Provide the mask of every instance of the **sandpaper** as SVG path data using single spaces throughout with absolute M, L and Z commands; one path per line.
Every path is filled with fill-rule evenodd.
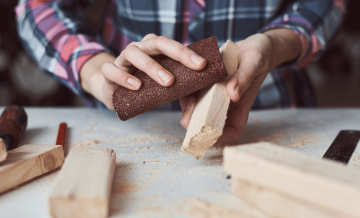
M 207 60 L 207 65 L 202 71 L 195 71 L 188 68 L 176 61 L 164 55 L 159 55 L 153 58 L 168 71 L 172 73 L 175 79 L 174 83 L 169 87 L 164 87 L 160 85 L 145 73 L 139 70 L 134 73 L 133 75 L 142 81 L 142 87 L 136 91 L 130 90 L 120 86 L 116 89 L 113 95 L 113 106 L 119 118 L 124 121 L 180 98 L 192 93 L 227 77 L 227 73 L 221 58 L 216 37 L 212 37 L 198 41 L 189 45 L 188 47 Z

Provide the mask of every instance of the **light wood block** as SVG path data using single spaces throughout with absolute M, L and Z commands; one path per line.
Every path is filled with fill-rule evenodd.
M 255 185 L 273 190 L 282 194 L 306 203 L 314 208 L 318 208 L 337 217 L 360 217 L 360 170 L 353 167 L 349 167 L 330 160 L 325 160 L 313 157 L 285 147 L 263 142 L 233 147 L 226 147 L 224 150 L 224 169 L 235 177 Z
M 230 99 L 227 94 L 226 87 L 226 83 L 229 77 L 221 82 L 216 83 L 204 89 L 200 90 L 197 103 L 194 109 L 181 150 L 186 152 L 198 159 L 205 153 L 208 148 L 215 144 L 217 140 L 222 134 L 225 123 L 230 102 Z M 236 70 L 238 66 L 237 56 L 238 46 L 234 43 L 228 40 L 220 49 L 222 59 L 229 76 L 231 76 Z
M 116 154 L 112 149 L 104 147 L 97 148 L 72 148 L 56 181 L 50 196 L 49 201 L 50 213 L 52 217 L 107 217 L 109 210 L 109 201 L 111 189 L 115 171 L 116 159 Z
M 56 145 L 44 145 L 28 144 L 9 151 L 6 160 L 0 163 L 0 193 L 15 187 L 36 177 L 46 173 L 63 165 L 64 161 L 64 154 L 62 146 Z
M 269 215 L 272 217 L 285 218 L 326 218 L 335 218 L 337 217 L 326 213 L 325 212 L 313 207 L 313 205 L 307 205 L 305 202 L 299 201 L 293 198 L 269 189 L 265 187 L 259 186 L 249 182 L 233 177 L 231 183 L 231 189 L 233 193 Z
M 0 139 L 0 162 L 2 162 L 6 159 L 7 155 L 7 151 L 6 149 L 4 140 L 1 138 Z

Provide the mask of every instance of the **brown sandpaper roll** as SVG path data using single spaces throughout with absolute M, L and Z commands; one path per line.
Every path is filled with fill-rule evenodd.
M 139 70 L 134 73 L 133 75 L 142 81 L 142 86 L 139 90 L 133 91 L 120 86 L 115 91 L 113 95 L 113 106 L 119 118 L 124 121 L 180 98 L 192 93 L 227 77 L 227 73 L 221 58 L 219 51 L 216 37 L 212 37 L 190 44 L 188 47 L 207 60 L 207 65 L 202 71 L 195 71 L 186 67 L 179 62 L 172 59 L 164 55 L 160 55 L 153 58 L 167 70 L 172 73 L 175 79 L 174 83 L 169 87 L 164 87 L 160 85 L 145 73 Z

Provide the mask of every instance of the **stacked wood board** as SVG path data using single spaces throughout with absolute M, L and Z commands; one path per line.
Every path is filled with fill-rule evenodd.
M 232 192 L 236 195 L 247 201 L 272 216 L 283 218 L 322 217 L 326 218 L 335 217 L 360 217 L 360 170 L 350 166 L 342 165 L 334 161 L 316 158 L 285 147 L 263 142 L 252 144 L 242 145 L 231 147 L 226 147 L 224 151 L 224 168 L 232 177 Z

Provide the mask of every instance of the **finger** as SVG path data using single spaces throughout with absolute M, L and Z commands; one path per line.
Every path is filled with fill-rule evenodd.
M 200 91 L 196 91 L 196 92 L 190 94 L 186 96 L 179 99 L 180 105 L 183 112 L 186 109 L 184 108 L 188 108 L 188 103 L 191 98 L 195 98 L 197 100 L 199 92 Z
M 153 37 L 141 42 L 136 44 L 141 50 L 150 55 L 154 55 L 163 54 L 175 60 L 180 62 L 184 65 L 191 69 L 196 70 L 201 70 L 205 67 L 207 63 L 205 59 L 187 47 L 176 41 L 168 37 L 164 36 L 160 36 L 158 37 Z
M 182 116 L 180 120 L 180 124 L 186 129 L 188 128 L 191 118 L 193 112 L 196 105 L 196 98 L 192 97 L 189 97 L 185 105 L 184 104 L 183 112 Z
M 116 66 L 113 63 L 107 62 L 102 66 L 101 70 L 108 85 L 113 85 L 113 83 L 115 83 L 123 87 L 127 88 L 131 90 L 138 90 L 141 86 L 141 81 L 132 75 L 121 69 Z
M 114 64 L 120 68 L 125 65 L 126 67 L 130 63 L 138 69 L 144 72 L 150 76 L 154 80 L 159 84 L 165 87 L 170 86 L 174 81 L 173 75 L 164 68 L 147 54 L 138 47 L 133 44 L 126 47 L 126 48 L 115 61 Z
M 262 84 L 266 77 L 266 74 L 261 74 L 255 78 L 252 84 L 242 96 L 239 102 L 235 103 L 231 102 L 230 105 L 227 116 L 228 116 L 223 132 L 222 136 L 217 141 L 218 144 L 237 143 L 239 142 L 244 132 L 247 122 L 250 110 L 257 96 L 257 94 Z
M 157 35 L 152 33 L 148 34 L 140 41 L 144 41 L 151 38 L 157 37 Z
M 255 51 L 253 52 L 248 52 L 240 57 L 238 57 L 240 61 L 239 66 L 236 72 L 232 75 L 227 84 L 227 91 L 228 95 L 233 102 L 238 102 L 242 96 L 250 86 L 252 84 L 253 80 L 257 75 L 262 72 L 259 72 L 263 65 L 262 61 L 262 55 Z

